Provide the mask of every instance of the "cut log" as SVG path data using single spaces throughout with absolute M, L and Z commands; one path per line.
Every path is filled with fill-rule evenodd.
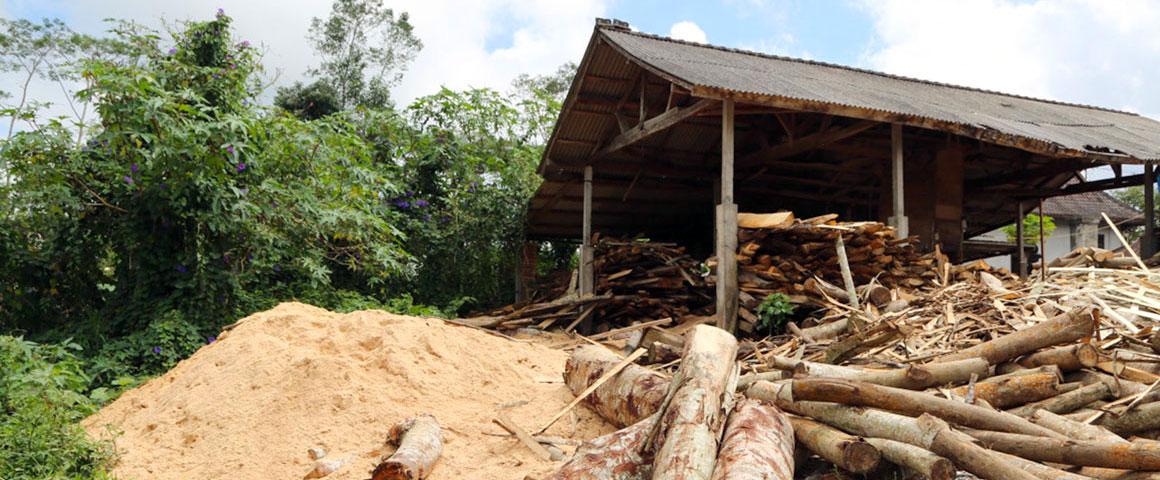
M 572 458 L 545 480 L 644 480 L 652 476 L 652 457 L 642 448 L 646 438 L 656 422 L 658 415 L 653 415 L 633 425 L 583 443 Z
M 428 415 L 419 415 L 395 425 L 389 430 L 386 443 L 397 447 L 394 453 L 377 465 L 372 474 L 372 480 L 415 480 L 427 478 L 441 454 L 443 448 L 442 431 L 434 416 Z
M 1078 343 L 1078 344 L 1049 349 L 1027 355 L 1017 361 L 1019 365 L 1028 368 L 1033 368 L 1046 365 L 1056 365 L 1061 371 L 1073 371 L 1081 369 L 1094 367 L 1100 360 L 1099 352 L 1093 345 L 1086 343 Z
M 1074 440 L 1082 440 L 1117 442 L 1126 442 L 1128 441 L 1110 431 L 1098 426 L 1078 422 L 1046 410 L 1037 410 L 1030 416 L 1033 422 L 1056 431 Z
M 800 417 L 794 416 L 789 418 L 793 426 L 794 435 L 798 442 L 815 454 L 845 470 L 855 473 L 866 473 L 876 468 L 880 462 L 881 454 L 876 448 L 859 438 L 847 434 L 830 426 Z
M 1090 335 L 1099 321 L 1099 309 L 1094 307 L 1076 308 L 1028 328 L 1011 333 L 957 352 L 941 357 L 937 361 L 942 362 L 974 357 L 983 358 L 994 365 L 1008 361 L 1025 354 L 1047 347 L 1072 342 Z
M 1042 480 L 1092 480 L 1091 477 L 1073 473 L 1053 467 L 1029 460 L 1024 459 L 1014 455 L 988 449 L 988 453 Z
M 1117 378 L 1100 372 L 1085 369 L 1074 372 L 1070 372 L 1065 376 L 1065 380 L 1070 382 L 1077 381 L 1087 384 L 1098 383 L 1103 383 L 1109 386 L 1112 390 L 1114 396 L 1123 396 L 1134 395 L 1146 391 L 1149 385 Z
M 614 377 L 599 387 L 584 399 L 583 403 L 607 421 L 618 427 L 636 424 L 656 411 L 663 399 L 668 381 L 658 373 L 634 364 L 630 364 Z M 608 371 L 620 363 L 620 358 L 605 348 L 598 346 L 590 345 L 578 348 L 566 362 L 564 376 L 565 382 L 574 395 L 580 394 Z
M 795 400 L 792 387 L 787 383 L 757 382 L 746 391 L 749 397 L 773 402 L 784 410 L 814 419 L 857 435 L 890 439 L 921 447 L 950 460 L 963 469 L 989 480 L 1030 480 L 1036 477 L 1003 460 L 995 458 L 993 453 L 977 445 L 966 435 L 952 430 L 939 420 L 926 414 L 917 419 L 880 410 L 849 406 L 835 403 Z
M 980 430 L 967 430 L 966 434 L 980 441 L 985 447 L 1011 454 L 1030 460 L 1076 465 L 1136 470 L 1160 470 L 1160 445 L 1128 442 L 1086 441 L 1064 440 L 1009 433 Z
M 792 480 L 794 472 L 794 432 L 787 415 L 780 411 L 776 406 L 755 400 L 747 399 L 738 403 L 729 417 L 713 474 L 712 480 Z
M 1031 416 L 1036 410 L 1044 410 L 1058 414 L 1069 413 L 1084 407 L 1096 401 L 1111 397 L 1113 393 L 1111 387 L 1102 382 L 1096 382 L 1058 395 L 1012 409 L 1007 412 L 1024 417 Z
M 925 449 L 898 441 L 880 438 L 865 438 L 864 440 L 878 449 L 882 457 L 895 464 L 909 469 L 921 475 L 930 480 L 953 480 L 956 470 L 952 462 Z
M 1160 429 L 1160 402 L 1152 402 L 1138 405 L 1133 409 L 1124 414 L 1118 415 L 1105 414 L 1094 423 L 1122 436 L 1151 430 Z
M 916 390 L 947 384 L 960 383 L 969 381 L 972 375 L 982 378 L 989 376 L 990 366 L 986 360 L 977 358 L 965 359 L 951 362 L 910 366 L 898 369 L 870 369 L 846 367 L 815 362 L 793 360 L 785 357 L 772 357 L 766 360 L 775 368 L 793 371 L 797 377 L 822 377 L 858 380 L 885 386 Z
M 854 381 L 833 379 L 804 379 L 790 381 L 794 399 L 841 403 L 849 405 L 869 406 L 916 416 L 926 412 L 959 424 L 975 428 L 1043 436 L 1051 438 L 1066 438 L 1052 430 L 1036 425 L 1023 418 L 1008 413 L 937 397 L 924 393 Z
M 1058 395 L 1059 376 L 1054 373 L 1044 373 L 1010 377 L 994 382 L 979 382 L 973 385 L 975 398 L 986 402 L 995 408 L 1004 409 L 1044 399 Z M 961 386 L 950 390 L 954 394 L 965 397 L 972 386 Z
M 653 480 L 709 478 L 712 474 L 718 451 L 718 440 L 724 426 L 725 417 L 722 407 L 726 386 L 734 370 L 737 342 L 733 335 L 721 329 L 705 325 L 698 325 L 689 332 L 681 364 L 676 376 L 683 379 L 672 397 L 671 407 L 662 414 L 662 430 L 665 434 L 654 460 Z

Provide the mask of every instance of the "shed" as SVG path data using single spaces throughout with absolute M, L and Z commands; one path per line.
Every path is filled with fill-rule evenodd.
M 632 31 L 625 22 L 599 19 L 538 168 L 544 180 L 529 206 L 528 234 L 531 239 L 582 238 L 582 265 L 591 265 L 591 232 L 618 235 L 642 234 L 715 251 L 724 261 L 732 258 L 736 234 L 736 211 L 767 212 L 792 209 L 798 216 L 834 212 L 848 219 L 889 221 L 903 235 L 916 235 L 926 248 L 936 244 L 961 259 L 972 257 L 968 238 L 1014 221 L 1042 198 L 1142 184 L 1151 186 L 1152 162 L 1160 159 L 1160 122 L 1133 113 L 932 82 L 849 67 L 681 41 Z M 718 312 L 730 318 L 729 275 L 725 266 L 718 293 Z M 1100 165 L 1112 165 L 1113 177 L 1088 182 L 1080 172 Z M 1145 174 L 1122 175 L 1122 164 L 1146 164 Z M 582 267 L 581 290 L 591 292 L 591 272 Z

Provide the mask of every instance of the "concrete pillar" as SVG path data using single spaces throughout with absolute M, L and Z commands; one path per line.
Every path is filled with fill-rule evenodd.
M 891 176 L 892 208 L 892 215 L 889 220 L 889 224 L 895 227 L 898 237 L 909 237 L 909 227 L 906 215 L 904 196 L 904 164 L 903 151 L 902 128 L 901 124 L 893 124 L 891 132 L 892 158 Z

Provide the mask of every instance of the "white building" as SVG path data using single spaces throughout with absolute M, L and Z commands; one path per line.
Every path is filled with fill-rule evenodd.
M 1115 235 L 1102 219 L 1101 213 L 1105 213 L 1122 229 L 1141 224 L 1142 220 L 1140 212 L 1117 200 L 1106 192 L 1089 192 L 1050 198 L 1044 201 L 1044 214 L 1054 220 L 1056 228 L 1045 241 L 1046 256 L 1048 261 L 1067 254 L 1078 247 L 1095 247 L 1114 250 L 1122 246 Z M 997 229 L 974 238 L 985 240 L 1008 242 L 1009 238 L 1002 229 Z M 987 258 L 986 262 L 993 266 L 1011 269 L 1012 263 L 1011 257 L 1006 255 Z M 1038 213 L 1037 208 L 1028 213 Z

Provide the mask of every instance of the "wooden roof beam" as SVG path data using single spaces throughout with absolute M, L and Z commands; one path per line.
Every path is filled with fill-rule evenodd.
M 687 107 L 675 107 L 665 112 L 641 122 L 635 127 L 623 132 L 609 142 L 606 146 L 596 153 L 595 157 L 601 158 L 612 154 L 666 129 L 699 112 L 717 104 L 718 100 L 702 99 Z
M 878 122 L 870 121 L 860 121 L 851 125 L 831 128 L 789 142 L 776 145 L 748 154 L 738 161 L 738 168 L 750 168 L 808 151 L 851 137 L 878 125 Z

